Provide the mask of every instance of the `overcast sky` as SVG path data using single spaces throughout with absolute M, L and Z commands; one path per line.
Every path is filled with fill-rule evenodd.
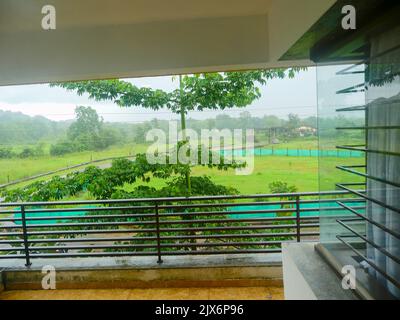
M 119 107 L 109 102 L 97 102 L 89 99 L 85 96 L 79 96 L 73 92 L 69 92 L 61 88 L 51 88 L 47 85 L 25 85 L 23 86 L 12 86 L 0 87 L 0 110 L 19 112 L 29 115 L 41 115 L 56 121 L 74 119 L 74 110 L 77 105 L 92 106 L 106 121 L 137 122 L 141 122 L 155 118 L 164 119 L 177 119 L 177 116 L 165 109 L 157 112 L 138 107 L 124 108 Z M 189 117 L 197 119 L 213 118 L 220 113 L 226 113 L 232 116 L 239 116 L 240 112 L 247 110 L 254 116 L 275 115 L 285 119 L 289 113 L 295 113 L 302 117 L 316 115 L 316 69 L 312 67 L 300 73 L 293 79 L 273 79 L 261 88 L 262 97 L 246 108 L 237 108 L 222 112 L 211 111 L 195 112 L 190 112 Z M 126 79 L 138 86 L 146 86 L 170 91 L 177 87 L 178 83 L 169 76 L 163 77 L 151 77 L 131 79 Z

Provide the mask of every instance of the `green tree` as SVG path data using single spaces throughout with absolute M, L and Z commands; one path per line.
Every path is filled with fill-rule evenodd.
M 103 119 L 99 117 L 96 111 L 92 107 L 79 106 L 75 108 L 76 121 L 71 124 L 67 131 L 67 141 L 61 141 L 56 144 L 51 146 L 50 151 L 51 155 L 61 155 L 75 151 L 92 150 L 101 150 L 117 142 L 118 138 L 118 132 L 113 128 L 107 128 L 104 126 Z
M 240 72 L 216 73 L 207 73 L 179 76 L 179 88 L 168 92 L 158 89 L 153 89 L 146 87 L 140 88 L 129 82 L 117 79 L 111 80 L 95 80 L 54 84 L 51 86 L 59 86 L 69 90 L 75 91 L 80 95 L 87 93 L 89 97 L 98 101 L 111 101 L 122 107 L 140 106 L 154 110 L 166 108 L 179 115 L 181 120 L 182 140 L 186 142 L 186 114 L 191 111 L 200 111 L 208 109 L 215 110 L 222 110 L 235 107 L 245 107 L 261 97 L 259 86 L 265 85 L 267 81 L 276 78 L 293 77 L 301 68 L 281 69 L 259 70 Z M 186 176 L 187 189 L 190 190 L 190 172 Z
M 102 129 L 103 122 L 94 109 L 90 107 L 78 106 L 75 110 L 76 118 L 76 122 L 72 123 L 68 130 L 67 135 L 70 141 L 78 142 L 82 147 L 85 150 L 89 149 L 94 146 L 99 139 L 100 133 Z
M 291 135 L 294 136 L 296 136 L 297 135 L 296 130 L 297 129 L 301 126 L 301 121 L 300 117 L 296 114 L 289 113 L 288 118 L 287 126 Z
M 263 119 L 264 123 L 267 128 L 272 128 L 281 127 L 282 125 L 282 120 L 277 117 L 278 116 L 272 115 L 267 115 L 269 116 L 264 116 Z
M 296 193 L 298 190 L 296 186 L 294 185 L 289 185 L 285 182 L 279 181 L 274 181 L 269 184 L 269 188 L 272 194 L 277 194 Z M 295 199 L 295 197 L 287 196 L 288 197 L 284 196 L 280 197 L 281 202 L 282 201 L 290 201 Z M 281 212 L 276 215 L 280 216 L 291 216 L 292 212 L 288 211 L 290 212 Z M 293 208 L 293 205 L 287 204 L 282 204 L 281 206 L 282 210 L 284 208 Z

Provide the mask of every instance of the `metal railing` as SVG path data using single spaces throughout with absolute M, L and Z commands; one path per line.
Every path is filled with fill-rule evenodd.
M 161 264 L 163 256 L 172 255 L 227 254 L 244 253 L 269 253 L 280 252 L 282 243 L 317 240 L 319 233 L 319 210 L 344 210 L 341 206 L 334 204 L 339 200 L 343 203 L 347 200 L 354 201 L 354 197 L 346 198 L 347 191 L 301 193 L 186 197 L 51 202 L 9 203 L 0 203 L 0 259 L 24 259 L 28 267 L 33 258 L 144 256 L 155 256 Z

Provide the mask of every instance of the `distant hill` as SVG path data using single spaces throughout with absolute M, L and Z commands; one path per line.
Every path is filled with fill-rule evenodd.
M 41 116 L 36 116 L 32 117 L 19 112 L 4 111 L 0 109 L 0 145 L 25 144 L 31 144 L 39 142 L 53 142 L 65 135 L 66 130 L 72 121 L 53 121 Z

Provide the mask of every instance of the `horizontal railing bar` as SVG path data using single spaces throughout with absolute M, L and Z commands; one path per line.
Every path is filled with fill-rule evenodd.
M 201 235 L 193 235 L 171 236 L 162 236 L 160 240 L 171 240 L 192 239 L 210 239 L 233 238 L 247 238 L 266 237 L 264 238 L 273 237 L 294 237 L 298 234 L 295 232 L 288 232 L 284 233 L 270 233 L 236 234 L 223 234 Z M 315 232 L 303 232 L 299 235 L 304 236 L 315 236 L 320 234 Z
M 269 253 L 280 253 L 282 249 L 278 248 L 276 249 L 258 249 L 236 250 L 225 250 L 211 251 L 213 250 L 207 251 L 203 250 L 203 251 L 162 251 L 162 255 L 164 256 L 173 255 L 171 256 L 180 255 L 204 255 L 225 254 L 248 254 Z
M 75 219 L 80 220 L 106 218 L 154 218 L 156 214 L 152 213 L 147 214 L 121 214 L 99 215 L 80 215 L 75 216 L 71 215 L 67 216 L 52 216 L 30 217 L 26 217 L 26 220 L 66 220 Z M 257 213 L 272 213 L 280 210 L 281 212 L 289 211 L 294 208 L 282 208 L 280 209 L 274 209 L 243 211 L 220 211 L 192 212 L 160 213 L 160 216 L 179 216 L 183 214 L 187 215 L 192 214 L 192 215 L 223 214 L 232 214 L 252 212 Z M 338 201 L 335 199 L 322 199 L 320 200 L 305 200 L 298 202 L 301 204 L 324 203 L 329 202 L 329 203 Z M 26 210 L 25 213 L 38 213 L 65 212 L 61 209 L 56 211 L 42 209 L 44 210 Z M 266 206 L 277 204 L 290 204 L 295 205 L 297 201 L 287 201 L 283 202 L 268 202 L 262 203 Z M 257 203 L 235 203 L 231 205 L 240 207 L 245 205 L 252 206 L 257 205 Z M 22 221 L 22 218 L 0 218 L 0 221 Z M 340 198 L 341 201 L 355 201 L 355 198 L 346 198 L 344 199 Z M 300 211 L 312 211 L 314 208 L 300 208 Z M 359 199 L 359 201 L 365 201 L 365 199 Z M 126 209 L 121 209 L 119 210 L 123 211 Z M 210 205 L 212 208 L 214 205 Z M 19 213 L 18 211 L 13 213 Z
M 77 235 L 81 234 L 112 233 L 110 234 L 117 233 L 147 233 L 145 232 L 151 233 L 155 233 L 157 229 L 110 229 L 82 230 L 79 229 L 75 230 L 53 231 L 29 231 L 28 234 L 29 236 L 42 235 L 59 235 L 68 234 Z
M 15 210 L 0 210 L 0 215 L 5 214 L 12 214 L 21 213 L 21 211 Z
M 335 237 L 345 245 L 357 255 L 370 265 L 372 268 L 379 272 L 382 276 L 393 284 L 398 288 L 400 288 L 400 282 L 399 282 L 395 279 L 389 275 L 383 270 L 375 264 L 372 260 L 368 258 L 346 241 L 339 234 Z
M 194 239 L 209 239 L 232 238 L 246 238 L 269 237 L 294 237 L 297 233 L 291 232 L 293 233 L 263 233 L 241 234 L 223 234 L 201 235 L 191 235 L 169 236 L 162 236 L 160 240 L 171 240 Z M 94 242 L 127 241 L 152 241 L 158 239 L 155 237 L 115 237 L 111 238 L 68 238 L 56 239 L 52 238 L 48 239 L 30 239 L 28 243 L 51 243 L 58 242 L 62 243 L 69 242 Z M 299 235 L 304 236 L 316 236 L 320 234 L 317 232 L 303 232 Z M 12 243 L 23 243 L 23 240 L 10 240 L 6 242 L 0 242 L 5 244 Z
M 400 239 L 400 233 L 398 233 L 377 222 L 358 212 L 357 212 L 355 208 L 347 206 L 348 205 L 341 203 L 343 202 L 338 201 L 337 203 L 354 214 L 358 217 L 374 225 L 384 231 L 397 238 L 398 239 Z
M 123 221 L 125 222 L 96 222 L 86 223 L 87 222 L 80 223 L 68 223 L 46 224 L 27 224 L 26 228 L 30 229 L 35 228 L 52 228 L 73 227 L 84 227 L 84 226 L 88 227 L 109 226 L 126 226 L 147 225 L 154 225 L 157 223 L 154 221 L 145 221 L 127 222 Z
M 104 245 L 82 246 L 44 246 L 40 247 L 30 246 L 29 249 L 31 251 L 56 250 L 75 250 L 98 249 L 104 249 L 139 248 L 150 248 L 157 249 L 157 244 L 123 244 L 121 245 L 117 244 L 115 245 Z M 186 247 L 212 247 L 235 246 L 247 246 L 252 245 L 257 246 L 261 245 L 266 246 L 277 245 L 282 243 L 282 241 L 274 241 L 254 242 L 249 241 L 245 242 L 226 242 L 204 243 L 163 243 L 159 246 L 163 248 Z M 8 251 L 18 251 L 18 249 L 5 249 Z M 20 247 L 21 250 L 24 250 L 24 247 Z
M 0 259 L 18 259 L 22 258 L 24 259 L 26 258 L 25 254 L 7 254 L 3 255 L 0 255 Z
M 342 108 L 336 109 L 336 112 L 340 112 L 353 111 L 362 111 L 366 109 L 368 107 L 364 105 L 362 106 L 355 106 Z
M 156 221 L 146 221 L 142 222 L 140 221 L 138 222 L 118 222 L 84 223 L 69 223 L 47 224 L 32 224 L 25 226 L 29 229 L 45 228 L 52 229 L 70 227 L 89 227 L 112 226 L 128 226 L 151 225 L 156 225 Z M 232 218 L 234 219 L 212 219 L 190 220 L 178 220 L 160 221 L 159 223 L 160 225 L 173 224 L 182 224 L 205 223 L 225 223 L 248 222 L 260 222 L 273 221 L 275 218 L 249 218 L 245 219 L 237 218 L 238 219 Z M 23 226 L 3 226 L 0 228 L 7 229 L 21 229 Z M 295 219 L 280 219 L 283 221 L 290 221 Z M 284 210 L 285 213 L 289 211 Z
M 22 218 L 0 218 L 0 222 L 9 222 L 22 221 Z M 1 229 L 1 224 L 0 227 Z
M 400 126 L 351 126 L 349 127 L 337 127 L 336 130 L 370 130 L 387 129 L 400 129 Z
M 29 239 L 29 243 L 54 243 L 58 242 L 62 243 L 71 242 L 106 242 L 115 241 L 113 242 L 120 241 L 152 241 L 158 239 L 155 237 L 113 237 L 109 238 L 105 237 L 107 238 L 53 238 L 33 239 Z M 0 240 L 0 244 L 23 243 L 23 240 L 14 240 L 4 241 L 4 242 Z
M 1 234 L 0 232 L 0 237 L 4 237 L 17 236 L 21 236 L 22 238 L 23 234 L 22 232 L 2 232 Z M 4 227 L 0 227 L 1 230 Z
M 295 202 L 296 201 L 292 201 L 288 200 L 289 201 L 284 201 L 270 202 L 266 201 L 262 202 L 251 202 L 239 203 L 241 202 L 235 203 L 214 203 L 192 204 L 187 204 L 165 205 L 161 205 L 160 204 L 159 209 L 178 209 L 199 208 L 204 208 L 223 207 L 227 207 L 248 206 L 264 206 L 282 204 L 294 204 Z
M 283 200 L 277 201 L 272 202 L 268 201 L 260 202 L 247 202 L 225 203 L 216 203 L 194 204 L 187 204 L 165 205 L 160 205 L 158 209 L 176 209 L 183 208 L 181 209 L 194 208 L 201 208 L 206 207 L 204 208 L 215 207 L 227 207 L 250 206 L 259 206 L 282 205 L 294 205 L 297 203 L 296 200 Z M 300 200 L 299 203 L 302 204 L 309 204 L 318 203 L 325 202 L 323 203 L 330 202 L 334 202 L 338 199 L 315 199 L 313 200 Z M 351 198 L 352 201 L 355 198 Z
M 15 251 L 23 251 L 26 249 L 23 247 L 8 247 L 6 248 L 0 248 L 0 252 Z
M 399 152 L 395 152 L 380 150 L 371 149 L 363 148 L 359 146 L 343 145 L 335 147 L 338 149 L 341 149 L 348 150 L 364 152 L 369 153 L 373 153 L 387 155 L 396 156 L 400 156 L 400 154 Z
M 160 225 L 181 224 L 193 224 L 212 223 L 226 223 L 247 222 L 255 222 L 253 223 L 262 222 L 267 222 L 275 220 L 272 218 L 234 218 L 232 219 L 211 219 L 189 220 L 168 220 L 160 221 L 159 223 Z M 283 219 L 278 221 L 288 221 L 286 220 L 292 221 L 296 219 Z
M 397 213 L 400 213 L 400 209 L 387 204 L 381 201 L 368 196 L 358 191 L 347 187 L 349 185 L 360 185 L 357 183 L 343 183 L 341 184 L 336 184 L 336 186 L 345 190 L 351 192 L 372 202 L 373 202 L 378 205 Z
M 158 256 L 156 251 L 149 252 L 145 251 L 141 252 L 138 252 L 111 252 L 79 253 L 70 253 L 66 254 L 62 253 L 46 254 L 30 254 L 30 258 L 63 258 L 86 257 L 106 257 L 129 256 Z M 281 252 L 281 249 L 250 249 L 248 250 L 237 250 L 199 251 L 163 251 L 162 254 L 165 255 L 200 255 L 223 254 L 227 254 L 264 253 L 277 253 Z M 25 258 L 25 255 L 0 255 L 0 259 L 8 258 Z
M 117 215 L 111 214 L 113 215 L 105 215 L 73 216 L 53 216 L 31 217 L 26 217 L 25 221 L 32 221 L 53 220 L 79 220 L 102 219 L 108 219 L 135 218 L 151 218 L 155 217 L 155 214 L 125 214 Z M 20 221 L 23 219 L 19 218 L 15 219 L 16 218 L 11 218 L 1 219 L 0 217 L 0 221 Z
M 26 209 L 25 213 L 33 214 L 38 213 L 66 212 L 97 211 L 120 211 L 154 209 L 156 206 L 146 206 L 144 207 L 131 206 L 127 207 L 107 207 L 85 208 L 67 208 L 49 209 L 47 208 L 30 210 Z M 296 200 L 289 200 L 285 201 L 274 201 L 238 203 L 223 204 L 219 203 L 201 204 L 207 207 L 230 206 L 246 206 L 263 205 L 267 206 L 272 205 L 296 204 Z M 110 216 L 117 217 L 129 216 L 129 214 L 121 215 L 114 214 L 116 215 L 98 215 L 76 216 L 71 215 L 62 217 L 58 216 L 38 217 L 27 217 L 27 220 L 31 219 L 32 220 L 36 219 L 38 220 L 47 218 L 50 219 L 58 218 L 71 219 L 74 217 L 77 219 L 104 217 Z M 332 198 L 330 199 L 314 199 L 306 200 L 300 199 L 299 203 L 301 204 L 324 203 L 335 202 L 337 198 Z M 134 217 L 155 217 L 154 213 L 146 214 L 139 213 L 141 214 L 130 214 Z M 0 214 L 20 214 L 20 211 L 14 210 L 9 211 L 0 211 Z M 174 207 L 179 207 L 183 208 L 187 206 L 181 205 L 173 206 L 160 206 L 158 207 L 166 209 Z M 343 201 L 347 201 L 354 200 L 354 198 L 339 198 Z M 194 207 L 199 207 L 199 204 L 190 205 Z M 20 218 L 14 218 L 15 221 L 23 220 Z M 363 199 L 359 200 L 363 202 Z
M 292 208 L 269 209 L 257 210 L 233 211 L 213 211 L 191 212 L 169 213 L 160 213 L 159 216 L 161 217 L 186 216 L 219 215 L 226 215 L 249 214 L 265 213 L 288 212 L 296 212 L 296 209 L 292 207 Z M 316 208 L 300 208 L 299 211 L 304 212 L 324 210 L 341 210 L 341 208 L 327 207 L 320 207 Z M 350 201 L 354 202 L 355 199 L 343 199 L 346 201 Z M 336 203 L 337 199 L 336 199 L 329 202 Z M 358 201 L 361 202 L 365 202 L 365 198 Z M 307 219 L 307 217 L 301 217 L 301 219 Z M 279 217 L 272 217 L 272 219 L 276 219 Z M 317 218 L 320 216 L 310 217 L 313 218 Z M 236 205 L 239 206 L 241 205 Z
M 56 234 L 60 235 L 67 234 L 78 235 L 78 234 L 101 233 L 155 233 L 156 229 L 116 229 L 100 229 L 92 230 L 94 229 L 85 230 L 75 229 L 77 230 L 43 231 L 29 231 L 27 235 L 52 235 Z M 160 232 L 182 231 L 183 232 L 201 231 L 232 230 L 240 230 L 263 229 L 269 230 L 272 229 L 292 229 L 296 227 L 294 223 L 293 225 L 266 225 L 258 226 L 260 225 L 252 226 L 236 226 L 214 227 L 187 228 L 161 228 Z M 320 224 L 304 224 L 300 227 L 304 228 L 317 227 Z
M 0 207 L 19 207 L 23 205 L 27 207 L 32 206 L 50 206 L 67 205 L 112 204 L 150 202 L 156 203 L 165 202 L 188 201 L 213 200 L 242 199 L 256 199 L 263 198 L 286 197 L 297 197 L 295 196 L 303 197 L 312 196 L 335 195 L 345 194 L 349 192 L 341 191 L 324 191 L 320 192 L 305 192 L 289 193 L 242 195 L 232 195 L 210 196 L 182 197 L 171 197 L 149 198 L 120 199 L 102 200 L 93 200 L 71 201 L 65 201 L 33 202 L 28 202 L 0 203 Z
M 128 256 L 154 256 L 157 254 L 156 251 L 138 251 L 134 252 L 103 252 L 81 253 L 63 253 L 41 254 L 37 254 L 31 253 L 30 256 L 32 258 L 66 258 L 71 257 L 69 258 L 78 257 L 105 257 Z
M 268 241 L 254 242 L 249 241 L 245 242 L 226 242 L 204 243 L 188 243 L 162 244 L 159 246 L 167 248 L 180 247 L 214 247 L 233 246 L 248 246 L 252 245 L 257 246 L 264 246 L 279 245 L 284 242 L 282 241 Z M 296 242 L 294 241 L 289 241 L 292 242 Z
M 89 246 L 91 245 L 73 246 L 42 246 L 40 247 L 30 246 L 29 249 L 31 251 L 56 250 L 76 250 L 97 249 L 112 249 L 133 248 L 131 249 L 138 248 L 147 248 L 151 249 L 151 248 L 155 249 L 157 248 L 157 244 L 114 244 L 112 245 L 95 245 Z
M 344 219 L 337 219 L 336 221 L 342 226 L 348 230 L 352 233 L 357 237 L 361 239 L 379 251 L 384 255 L 388 257 L 398 264 L 400 264 L 400 259 L 392 254 L 384 248 L 381 247 L 374 242 L 369 239 L 355 230 L 351 227 L 345 223 L 347 221 Z
M 122 207 L 101 207 L 79 208 L 57 208 L 51 209 L 53 208 L 33 209 L 27 209 L 26 208 L 25 213 L 45 213 L 50 212 L 48 213 L 57 212 L 80 212 L 85 211 L 89 212 L 96 211 L 118 211 L 139 210 L 154 210 L 155 206 L 124 206 Z
M 0 229 L 6 230 L 11 229 L 21 229 L 24 227 L 21 225 L 17 225 L 13 224 L 15 225 L 2 225 L 1 224 Z
M 26 217 L 26 221 L 66 220 L 75 220 L 106 219 L 141 218 L 154 218 L 156 214 L 122 214 L 120 215 L 101 215 L 79 216 L 53 216 L 31 217 Z M 285 208 L 281 209 L 256 210 L 236 211 L 217 211 L 195 212 L 167 213 L 159 213 L 160 217 L 187 216 L 202 216 L 221 215 L 254 214 L 288 212 L 296 212 L 296 210 L 292 208 Z M 321 207 L 317 208 L 300 208 L 299 212 L 316 212 L 322 210 L 341 210 L 341 208 L 329 207 Z M 22 221 L 22 218 L 0 218 L 0 222 L 9 222 Z M 271 217 L 271 220 L 296 220 L 292 217 Z M 318 216 L 305 216 L 300 219 L 308 220 L 320 218 Z M 339 199 L 346 201 L 367 201 L 364 199 L 357 200 L 355 199 Z M 335 203 L 338 199 L 330 201 Z
M 346 166 L 336 166 L 337 169 L 354 174 L 365 178 L 370 179 L 397 187 L 399 187 L 400 189 L 400 183 L 394 182 L 395 181 L 390 181 L 374 176 L 354 170 Z
M 292 224 L 294 225 L 267 225 L 245 226 L 236 226 L 214 227 L 209 227 L 187 228 L 160 228 L 160 232 L 172 232 L 170 231 L 179 232 L 186 232 L 207 231 L 211 231 L 234 230 L 246 230 L 263 229 L 267 230 L 278 229 L 292 229 L 296 228 L 296 224 Z M 305 225 L 302 225 L 301 228 L 306 228 L 319 227 L 319 224 L 309 224 Z
M 23 243 L 25 242 L 21 239 L 22 240 L 0 240 L 0 244 L 8 244 L 19 243 Z
M 193 212 L 178 214 L 160 214 L 160 217 L 164 217 L 183 216 L 181 215 L 188 216 L 211 216 L 218 215 L 229 216 L 257 214 L 270 213 L 276 213 L 276 210 L 252 210 L 248 211 L 239 211 L 207 212 Z M 297 218 L 293 215 L 289 216 L 285 216 L 265 217 L 265 221 L 293 221 Z M 320 216 L 304 216 L 299 219 L 305 221 L 312 220 L 318 220 Z M 311 211 L 306 209 L 305 209 L 299 211 Z M 285 208 L 282 212 L 288 212 Z M 292 212 L 296 212 L 291 210 L 290 210 Z M 247 219 L 252 219 L 251 217 Z M 237 221 L 237 219 L 234 220 Z M 257 218 L 252 218 L 255 219 Z

